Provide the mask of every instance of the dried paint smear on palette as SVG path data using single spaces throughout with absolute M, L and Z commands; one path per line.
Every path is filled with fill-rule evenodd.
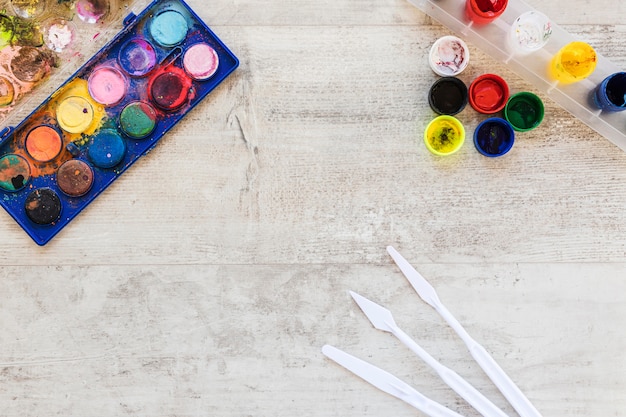
M 88 35 L 90 31 L 80 27 L 81 24 L 100 23 L 94 30 L 101 31 L 106 24 L 115 20 L 131 1 L 110 0 L 0 0 L 0 120 L 6 119 L 21 98 L 30 93 L 48 77 L 54 69 L 69 63 L 76 55 L 78 27 L 83 35 Z
M 161 137 L 238 66 L 238 59 L 182 0 L 160 1 L 156 0 L 137 16 L 131 14 L 124 21 L 126 27 L 108 44 L 20 124 L 3 138 L 0 144 L 0 203 L 38 244 L 44 245 L 97 196 L 139 158 L 154 146 Z

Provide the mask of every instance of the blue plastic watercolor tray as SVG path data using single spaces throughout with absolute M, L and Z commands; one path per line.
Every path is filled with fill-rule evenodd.
M 0 203 L 37 244 L 44 245 L 51 239 L 139 158 L 153 148 L 170 129 L 239 66 L 239 60 L 182 0 L 156 0 L 138 15 L 131 13 L 124 21 L 124 28 L 55 92 L 15 128 L 5 128 L 0 134 Z M 157 60 L 152 70 L 143 57 L 132 66 L 141 70 L 132 74 L 128 72 L 128 63 L 122 64 L 119 51 L 137 40 L 142 44 L 149 43 L 147 49 Z M 92 98 L 90 76 L 103 67 L 112 70 L 114 74 L 122 74 L 126 89 L 122 98 L 116 102 L 106 101 L 119 85 L 104 77 L 92 86 L 106 97 Z M 131 103 L 141 103 L 139 115 L 122 126 L 120 114 Z M 212 74 L 202 74 L 202 66 L 215 55 L 203 57 L 212 48 L 220 63 Z M 187 53 L 198 44 L 205 48 L 195 48 L 195 60 L 188 58 L 195 67 L 189 72 Z M 62 173 L 58 168 L 71 165 L 72 169 Z M 186 25 L 182 38 L 175 31 Z M 82 111 L 75 106 L 86 103 Z M 91 124 L 84 126 L 91 116 Z M 167 99 L 172 92 L 174 99 Z

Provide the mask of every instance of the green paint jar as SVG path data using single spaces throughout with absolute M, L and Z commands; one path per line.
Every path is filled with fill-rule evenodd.
M 542 100 L 535 94 L 528 92 L 519 92 L 510 97 L 505 107 L 504 112 L 505 118 L 512 126 L 517 131 L 529 131 L 534 129 L 540 125 L 544 117 L 544 106 Z

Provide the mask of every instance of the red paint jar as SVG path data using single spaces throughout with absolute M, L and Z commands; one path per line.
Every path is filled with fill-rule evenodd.
M 470 104 L 477 112 L 485 114 L 492 114 L 501 111 L 505 106 L 508 100 L 510 93 L 508 85 L 504 79 L 497 75 L 493 74 L 483 74 L 475 79 L 470 85 L 469 92 L 468 91 Z
M 486 24 L 491 22 L 501 15 L 505 10 L 508 4 L 508 0 L 466 0 L 466 14 L 469 20 L 470 20 L 477 24 Z

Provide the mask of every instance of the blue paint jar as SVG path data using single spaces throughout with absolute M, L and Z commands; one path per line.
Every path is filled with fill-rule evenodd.
M 604 111 L 611 112 L 617 112 L 626 110 L 626 72 L 618 72 L 607 77 L 595 88 L 593 95 L 593 101 L 596 106 Z
M 509 122 L 501 118 L 489 118 L 480 123 L 477 127 L 474 133 L 474 143 L 477 150 L 482 154 L 488 157 L 498 157 L 507 153 L 512 147 L 514 143 L 514 130 Z

